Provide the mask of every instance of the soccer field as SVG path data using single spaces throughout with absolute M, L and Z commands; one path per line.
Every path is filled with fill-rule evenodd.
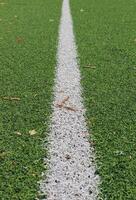
M 95 200 L 99 199 L 108 200 L 136 200 L 136 76 L 136 1 L 132 0 L 47 0 L 0 0 L 0 200 L 7 200 Z

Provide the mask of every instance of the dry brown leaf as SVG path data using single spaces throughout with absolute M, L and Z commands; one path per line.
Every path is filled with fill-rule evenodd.
M 62 104 L 65 104 L 66 100 L 67 102 L 69 98 L 69 96 L 68 96 L 64 98 L 62 102 Z
M 68 102 L 69 96 L 65 97 L 62 101 L 63 102 L 57 103 L 57 107 L 62 108 L 66 102 L 67 100 Z
M 74 108 L 69 106 L 64 106 L 64 108 L 70 111 L 72 111 L 76 112 L 78 110 Z
M 37 134 L 36 130 L 32 129 L 34 130 L 30 130 L 29 133 L 32 137 L 34 135 Z
M 58 103 L 57 102 L 56 107 L 62 108 L 64 106 L 60 103 Z

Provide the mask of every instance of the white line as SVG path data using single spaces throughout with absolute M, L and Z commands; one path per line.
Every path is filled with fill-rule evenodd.
M 80 78 L 80 74 L 76 58 L 77 56 L 75 42 L 74 38 L 72 21 L 70 11 L 69 4 L 69 0 L 63 0 L 62 15 L 59 35 L 58 58 L 58 62 L 56 75 L 55 90 L 54 94 L 55 98 L 53 106 L 53 112 L 51 129 L 51 133 L 49 137 L 50 142 L 49 153 L 50 154 L 49 169 L 46 180 L 43 180 L 41 184 L 41 191 L 45 193 L 47 192 L 47 200 L 97 200 L 98 191 L 99 177 L 95 174 L 95 170 L 93 150 L 90 146 L 88 140 L 88 136 L 86 124 L 84 116 L 85 111 L 83 106 L 81 94 Z

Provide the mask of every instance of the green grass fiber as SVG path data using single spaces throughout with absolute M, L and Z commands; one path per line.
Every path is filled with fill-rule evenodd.
M 136 1 L 132 0 L 71 0 L 72 15 L 73 15 L 75 33 L 78 49 L 80 63 L 81 67 L 82 81 L 84 99 L 87 110 L 86 115 L 91 137 L 94 143 L 96 153 L 98 169 L 102 182 L 100 187 L 102 193 L 101 198 L 109 200 L 136 200 Z
M 38 190 L 38 182 L 41 178 L 41 172 L 44 170 L 43 165 L 43 159 L 46 155 L 46 150 L 44 150 L 42 146 L 47 134 L 49 118 L 51 112 L 52 92 L 54 81 L 54 71 L 56 63 L 56 57 L 58 32 L 61 10 L 61 0 L 0 0 L 0 200 L 33 200 L 36 198 Z M 35 130 L 36 134 L 32 135 L 28 132 L 31 130 Z M 13 98 L 20 98 L 16 100 Z

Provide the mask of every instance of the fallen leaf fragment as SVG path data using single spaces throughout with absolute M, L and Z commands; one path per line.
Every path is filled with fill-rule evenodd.
M 88 65 L 84 66 L 84 68 L 96 69 L 96 66 L 94 65 Z
M 69 96 L 68 96 L 64 98 L 62 102 L 62 104 L 65 104 L 66 100 L 67 102 L 69 98 Z
M 64 106 L 64 108 L 70 111 L 72 111 L 76 112 L 78 110 L 74 108 L 69 106 Z
M 57 103 L 57 107 L 62 108 L 66 102 L 67 100 L 68 102 L 69 96 L 65 97 L 62 101 L 63 102 Z
M 15 100 L 20 101 L 20 98 L 18 97 L 11 97 L 10 100 Z
M 0 97 L 4 100 L 11 100 L 12 101 L 13 100 L 18 101 L 22 100 L 18 97 Z
M 62 108 L 64 106 L 60 103 L 58 103 L 57 102 L 56 107 Z
M 32 137 L 34 135 L 37 134 L 36 130 L 30 130 L 29 133 Z

